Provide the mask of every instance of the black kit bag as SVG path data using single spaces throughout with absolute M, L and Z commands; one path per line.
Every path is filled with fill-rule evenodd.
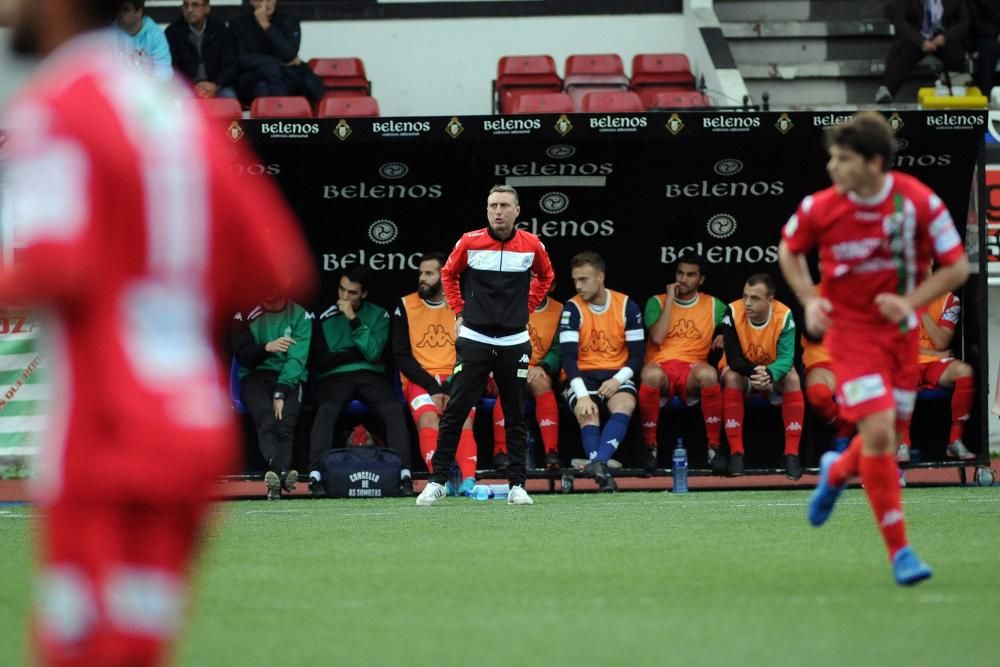
M 399 455 L 389 448 L 368 446 L 356 446 L 329 450 L 324 460 L 325 474 L 325 485 L 327 497 L 336 498 L 375 498 L 400 496 L 400 480 L 401 460 Z

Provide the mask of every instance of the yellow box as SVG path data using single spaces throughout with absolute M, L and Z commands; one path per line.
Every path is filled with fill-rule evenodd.
M 951 109 L 974 108 L 987 108 L 989 101 L 976 86 L 967 86 L 964 95 L 938 95 L 936 87 L 923 87 L 918 90 L 918 102 L 921 107 L 928 109 Z

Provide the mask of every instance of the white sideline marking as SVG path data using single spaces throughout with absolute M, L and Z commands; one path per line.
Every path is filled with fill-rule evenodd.
M 246 515 L 257 514 L 284 514 L 293 513 L 305 515 L 308 513 L 306 512 L 300 512 L 296 510 L 292 509 L 287 509 L 285 510 L 249 510 L 245 512 Z

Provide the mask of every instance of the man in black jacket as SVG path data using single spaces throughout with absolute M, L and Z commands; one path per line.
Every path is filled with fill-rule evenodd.
M 978 54 L 975 67 L 975 79 L 978 86 L 984 95 L 989 96 L 994 82 L 996 66 L 1000 57 L 1000 43 L 997 38 L 1000 33 L 1000 4 L 995 0 L 970 0 L 969 4 L 971 19 L 973 42 L 973 48 Z
M 930 55 L 940 58 L 948 70 L 963 70 L 965 65 L 965 41 L 969 32 L 969 16 L 966 0 L 895 0 L 891 6 L 895 33 L 886 61 L 885 72 L 875 97 L 875 103 L 890 103 L 899 91 L 908 75 L 923 57 Z
M 211 16 L 210 0 L 183 0 L 181 7 L 181 16 L 170 24 L 164 32 L 169 45 L 174 69 L 193 84 L 196 95 L 201 98 L 221 97 L 236 98 L 235 88 L 238 69 L 238 53 L 235 39 L 224 22 Z
M 270 96 L 304 95 L 315 101 L 321 100 L 326 90 L 321 80 L 298 56 L 301 40 L 301 26 L 297 18 L 276 11 L 277 0 L 250 0 L 251 11 L 232 20 L 230 26 L 236 38 L 239 49 L 239 76 L 237 90 L 242 101 L 249 102 L 255 97 Z

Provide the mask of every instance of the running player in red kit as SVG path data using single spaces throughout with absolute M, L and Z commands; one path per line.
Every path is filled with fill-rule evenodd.
M 34 0 L 21 2 L 15 14 L 13 40 L 17 50 L 45 57 L 37 75 L 15 99 L 2 125 L 10 132 L 5 173 L 19 247 L 15 264 L 0 274 L 0 300 L 48 307 L 51 318 L 56 417 L 38 464 L 34 496 L 41 510 L 37 586 L 32 628 L 39 663 L 50 665 L 148 665 L 166 662 L 169 643 L 183 623 L 192 558 L 207 514 L 214 479 L 237 468 L 237 433 L 222 391 L 223 368 L 213 347 L 230 313 L 278 288 L 291 298 L 308 296 L 313 264 L 288 210 L 270 182 L 240 180 L 231 154 L 244 165 L 252 160 L 207 122 L 179 86 L 158 82 L 121 64 L 107 28 L 122 5 L 118 0 Z
M 895 460 L 896 422 L 912 414 L 919 374 L 917 309 L 963 283 L 969 272 L 968 260 L 946 205 L 929 188 L 911 176 L 887 169 L 892 157 L 892 132 L 884 118 L 876 112 L 861 112 L 850 122 L 831 129 L 827 136 L 829 159 L 826 167 L 834 185 L 805 198 L 783 229 L 778 258 L 787 282 L 804 307 L 807 328 L 812 335 L 825 334 L 837 382 L 842 417 L 857 424 L 859 431 L 843 454 L 828 451 L 821 459 L 820 481 L 809 503 L 809 521 L 818 526 L 826 521 L 847 480 L 859 474 L 887 547 L 897 584 L 911 585 L 931 576 L 931 570 L 908 545 Z M 819 295 L 811 279 L 804 256 L 818 246 L 823 271 L 823 296 Z M 941 268 L 917 284 L 933 257 Z

